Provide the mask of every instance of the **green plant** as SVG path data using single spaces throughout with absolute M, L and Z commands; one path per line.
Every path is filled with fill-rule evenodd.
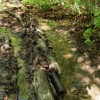
M 94 16 L 93 22 L 95 23 L 93 23 L 95 26 L 95 28 L 100 28 L 100 9 L 99 8 L 97 9 L 93 12 Z
M 86 30 L 85 31 L 83 34 L 83 35 L 85 39 L 85 43 L 89 45 L 92 45 L 92 42 L 90 38 L 92 35 L 92 30 L 93 29 L 89 28 Z
M 93 11 L 92 12 L 94 16 L 92 20 L 91 21 L 93 20 L 93 22 L 92 26 L 94 26 L 94 27 L 90 27 L 84 31 L 86 32 L 83 33 L 83 35 L 85 39 L 85 43 L 88 45 L 92 45 L 93 41 L 94 43 L 96 39 L 94 37 L 94 40 L 91 40 L 91 36 L 92 38 L 94 34 L 92 33 L 96 33 L 95 34 L 99 39 L 100 37 L 98 30 L 100 27 L 100 8 L 97 8 Z
M 57 8 L 57 4 L 62 4 L 60 3 L 67 1 L 65 0 L 60 1 L 62 0 L 23 0 L 21 1 L 25 4 L 29 4 L 37 7 L 37 10 L 42 11 L 46 11 L 44 10 L 48 11 L 46 10 L 56 9 Z

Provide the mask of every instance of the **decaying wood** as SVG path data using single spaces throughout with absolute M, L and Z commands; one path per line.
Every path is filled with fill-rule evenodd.
M 34 76 L 34 80 L 33 84 L 35 87 L 36 92 L 37 96 L 37 100 L 54 100 L 54 98 L 51 90 L 50 85 L 48 81 L 47 75 L 45 71 L 43 70 L 37 69 L 36 71 L 35 69 Z

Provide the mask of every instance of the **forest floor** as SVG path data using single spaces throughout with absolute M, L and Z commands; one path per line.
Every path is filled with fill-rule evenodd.
M 81 36 L 83 31 L 84 31 L 84 28 L 80 27 L 85 24 L 81 22 L 81 26 L 77 25 L 76 26 L 77 20 L 75 23 L 75 17 L 67 18 L 60 20 L 52 20 L 39 17 L 36 19 L 38 19 L 40 27 L 40 29 L 44 31 L 48 38 L 50 40 L 54 50 L 56 59 L 58 62 L 62 70 L 61 80 L 65 87 L 67 91 L 67 93 L 65 97 L 64 96 L 64 100 L 99 100 L 100 98 L 100 81 L 99 77 L 100 71 L 100 52 L 97 50 L 96 52 L 89 49 L 86 45 L 82 39 L 79 38 L 83 36 Z M 80 37 L 77 37 L 76 33 L 81 34 Z M 79 39 L 81 40 L 76 40 Z M 94 92 L 95 90 L 95 94 Z
M 97 49 L 89 49 L 87 45 L 84 42 L 84 40 L 82 36 L 82 32 L 84 31 L 84 27 L 88 24 L 87 23 L 81 23 L 81 21 L 77 24 L 77 18 L 75 17 L 69 17 L 64 19 L 56 20 L 56 17 L 53 21 L 53 19 L 44 18 L 37 16 L 36 17 L 37 21 L 38 19 L 40 29 L 44 32 L 51 43 L 52 46 L 55 54 L 55 57 L 59 64 L 61 68 L 62 72 L 61 76 L 61 80 L 67 92 L 63 100 L 100 100 L 100 51 Z M 8 8 L 10 6 L 12 6 L 8 4 Z M 81 19 L 84 21 L 82 18 L 78 17 Z M 1 7 L 0 9 L 1 11 Z M 6 9 L 5 7 L 4 9 Z M 78 32 L 78 36 L 77 34 Z

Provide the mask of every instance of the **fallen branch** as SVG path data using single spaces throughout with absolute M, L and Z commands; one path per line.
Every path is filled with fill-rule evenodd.
M 54 100 L 54 99 L 50 86 L 47 76 L 46 72 L 44 70 L 36 69 L 34 73 L 34 80 L 33 85 L 34 85 L 37 96 L 37 100 Z

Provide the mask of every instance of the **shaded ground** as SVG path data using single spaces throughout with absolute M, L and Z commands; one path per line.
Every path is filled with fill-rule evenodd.
M 62 81 L 65 86 L 66 90 L 67 88 L 67 93 L 64 99 L 64 100 L 68 99 L 69 100 L 99 100 L 100 98 L 100 76 L 99 78 L 100 70 L 100 51 L 95 49 L 96 50 L 92 50 L 87 47 L 83 40 L 83 39 L 80 39 L 83 41 L 77 40 L 78 38 L 76 34 L 78 33 L 79 34 L 84 31 L 84 26 L 81 30 L 80 26 L 75 26 L 75 20 L 74 18 L 70 19 L 59 20 L 57 23 L 57 21 L 42 19 L 40 17 L 40 27 L 46 34 L 51 42 L 51 43 L 53 46 L 55 54 L 55 56 L 61 67 L 63 72 L 61 76 Z M 82 34 L 81 36 L 80 34 L 81 38 L 82 38 Z M 94 92 L 95 90 L 95 94 Z

